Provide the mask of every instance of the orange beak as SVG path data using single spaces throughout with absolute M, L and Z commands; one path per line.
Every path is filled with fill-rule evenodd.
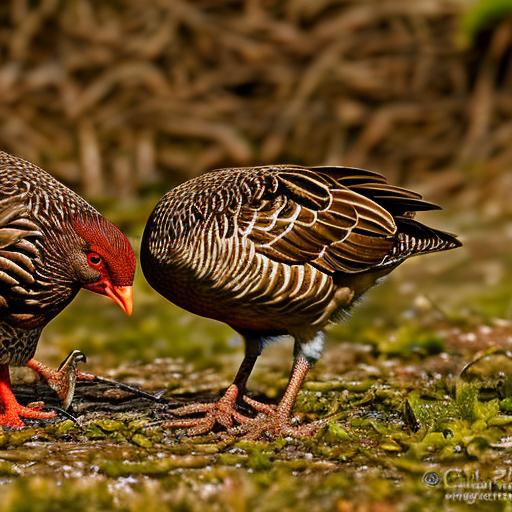
M 133 310 L 133 286 L 117 286 L 107 285 L 105 289 L 104 294 L 121 307 L 126 314 L 130 316 Z

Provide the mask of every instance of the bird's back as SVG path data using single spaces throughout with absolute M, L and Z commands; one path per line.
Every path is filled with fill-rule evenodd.
M 74 214 L 85 211 L 95 211 L 93 207 L 78 195 L 41 168 L 27 161 L 4 152 L 0 150 L 0 200 L 15 196 L 19 196 L 23 201 L 29 214 L 43 224 L 49 221 L 55 223 Z
M 63 255 L 67 244 L 77 239 L 69 228 L 69 220 L 73 215 L 97 214 L 96 210 L 79 196 L 34 164 L 0 151 L 0 320 L 8 323 L 10 327 L 4 326 L 4 330 L 16 327 L 24 329 L 38 328 L 46 323 L 74 297 L 78 289 L 66 275 L 67 269 Z
M 412 255 L 454 248 L 461 244 L 454 236 L 428 227 L 414 220 L 414 212 L 439 208 L 421 199 L 419 194 L 387 184 L 383 176 L 366 170 L 340 167 L 321 167 L 309 168 L 285 165 L 221 170 L 209 173 L 178 186 L 163 197 L 150 217 L 143 237 L 141 263 L 149 282 L 168 299 L 196 313 L 222 320 L 240 330 L 288 332 L 305 325 L 321 326 L 338 311 L 346 307 L 381 275 L 385 274 Z

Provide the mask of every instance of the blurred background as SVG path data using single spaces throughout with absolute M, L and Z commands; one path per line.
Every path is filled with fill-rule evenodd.
M 327 350 L 299 395 L 296 411 L 310 419 L 337 412 L 339 419 L 324 436 L 299 446 L 286 442 L 226 445 L 190 444 L 157 427 L 155 408 L 145 403 L 122 413 L 78 396 L 78 412 L 91 411 L 76 429 L 71 422 L 13 434 L 0 431 L 0 483 L 15 479 L 16 485 L 1 487 L 0 510 L 97 510 L 270 511 L 279 510 L 348 512 L 445 509 L 446 501 L 422 483 L 421 474 L 454 463 L 494 471 L 500 462 L 510 477 L 511 372 L 504 374 L 502 360 L 486 372 L 510 387 L 496 399 L 482 403 L 461 384 L 460 371 L 478 352 L 493 347 L 512 348 L 512 0 L 72 0 L 0 0 L 0 148 L 38 164 L 85 197 L 127 232 L 137 251 L 146 218 L 162 194 L 182 181 L 217 167 L 279 163 L 360 166 L 384 173 L 391 182 L 415 189 L 445 210 L 421 215 L 421 221 L 460 234 L 464 248 L 409 260 L 369 293 L 347 321 L 330 329 Z M 45 330 L 36 355 L 55 366 L 75 347 L 89 357 L 86 369 L 155 391 L 166 389 L 171 396 L 204 393 L 212 397 L 229 384 L 242 358 L 242 342 L 227 326 L 183 312 L 158 296 L 145 282 L 140 270 L 137 275 L 135 314 L 129 318 L 102 297 L 85 291 Z M 249 390 L 264 399 L 276 400 L 284 387 L 291 362 L 291 343 L 269 346 L 249 382 Z M 33 378 L 31 372 L 20 371 L 17 377 Z
M 334 329 L 331 339 L 375 339 L 366 331 L 376 325 L 396 326 L 415 308 L 437 310 L 463 320 L 511 317 L 512 211 L 512 4 L 510 0 L 271 0 L 199 0 L 192 2 L 181 0 L 13 0 L 0 3 L 0 148 L 38 164 L 87 198 L 129 233 L 137 247 L 145 221 L 158 198 L 170 187 L 212 168 L 273 163 L 357 165 L 382 172 L 393 182 L 414 188 L 446 209 L 427 218 L 432 224 L 462 234 L 464 250 L 412 260 L 402 267 L 359 308 L 347 324 Z M 241 356 L 240 342 L 227 327 L 195 317 L 169 305 L 149 289 L 138 272 L 136 314 L 129 319 L 86 292 L 46 330 L 38 355 L 56 364 L 71 348 L 80 348 L 105 368 L 110 364 L 168 356 L 183 356 L 197 365 L 225 367 L 228 356 L 228 376 Z

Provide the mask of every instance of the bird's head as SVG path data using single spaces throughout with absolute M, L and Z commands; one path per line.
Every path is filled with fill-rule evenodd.
M 77 280 L 83 288 L 106 296 L 115 302 L 130 316 L 133 308 L 133 285 L 136 263 L 135 254 L 127 238 L 119 228 L 100 215 L 75 218 L 72 223 L 75 233 L 82 239 L 83 243 L 79 253 L 74 255 L 72 263 Z

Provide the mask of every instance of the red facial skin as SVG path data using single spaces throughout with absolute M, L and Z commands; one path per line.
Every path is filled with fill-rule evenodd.
M 90 268 L 98 272 L 100 276 L 97 281 L 84 285 L 83 287 L 98 294 L 105 295 L 121 307 L 129 316 L 132 312 L 133 306 L 133 282 L 136 264 L 135 254 L 127 238 L 121 230 L 102 216 L 87 216 L 75 218 L 72 224 L 75 232 L 88 243 L 89 247 L 87 255 L 87 261 Z
M 133 308 L 133 286 L 115 286 L 112 284 L 108 269 L 103 259 L 99 253 L 94 251 L 90 251 L 87 256 L 87 260 L 90 267 L 100 272 L 101 277 L 98 281 L 85 285 L 84 288 L 99 294 L 106 296 L 120 306 L 127 315 L 131 315 Z

